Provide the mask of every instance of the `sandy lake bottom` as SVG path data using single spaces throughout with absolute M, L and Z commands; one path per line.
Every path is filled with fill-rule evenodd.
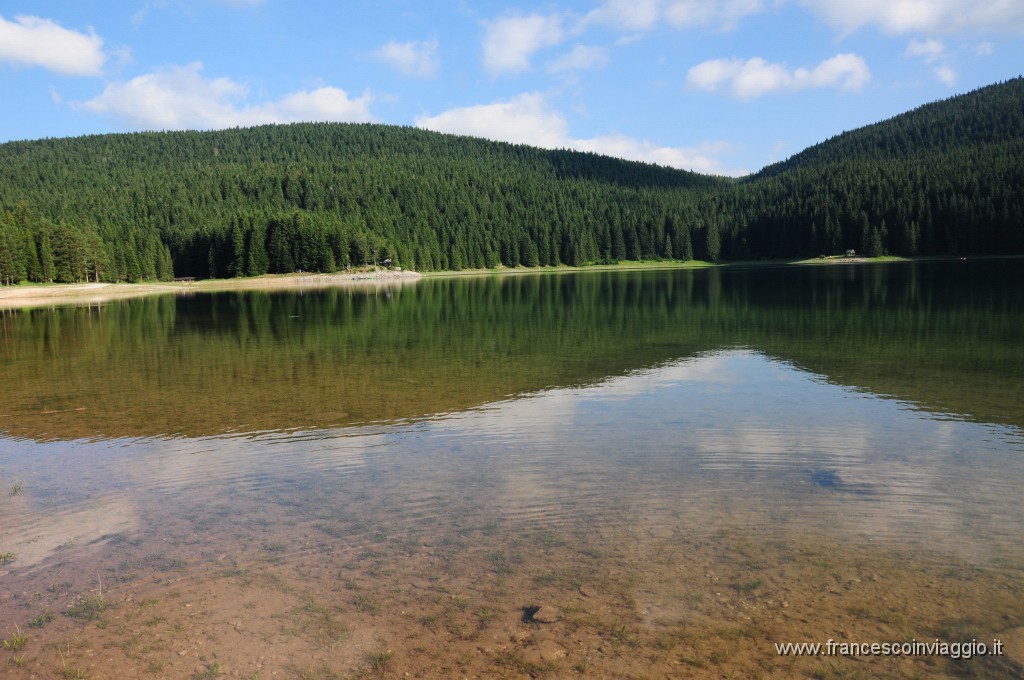
M 343 428 L 241 433 L 220 436 L 50 441 L 4 439 L 3 475 L 20 485 L 1 498 L 3 549 L 15 554 L 0 570 L 4 675 L 13 678 L 248 678 L 455 677 L 736 678 L 1018 677 L 1024 662 L 1024 551 L 1020 542 L 1022 439 L 1018 429 L 961 421 L 823 382 L 807 372 L 748 350 L 708 354 L 580 387 L 555 389 L 425 420 Z M 785 657 L 774 643 L 829 641 L 844 642 L 1003 642 L 1006 654 L 955 660 L 941 655 Z

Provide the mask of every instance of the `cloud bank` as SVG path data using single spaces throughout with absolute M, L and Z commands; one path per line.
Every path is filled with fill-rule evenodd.
M 801 0 L 801 4 L 819 16 L 836 29 L 844 33 L 849 33 L 866 26 L 874 26 L 889 34 L 923 33 L 946 34 L 985 32 L 1024 34 L 1024 4 L 1018 0 L 855 0 Z
M 0 61 L 6 61 L 21 65 L 41 67 L 64 75 L 79 76 L 98 76 L 102 74 L 104 64 L 107 58 L 103 50 L 103 40 L 90 30 L 88 34 L 66 29 L 51 20 L 38 17 L 21 15 L 10 22 L 0 15 Z
M 566 36 L 561 17 L 554 15 L 548 16 L 537 14 L 526 16 L 507 15 L 494 20 L 483 22 L 485 35 L 483 40 L 484 66 L 488 73 L 493 76 L 518 73 L 530 68 L 530 58 L 537 51 L 543 48 L 557 45 L 563 41 Z
M 608 135 L 585 139 L 574 138 L 570 135 L 568 122 L 560 112 L 551 107 L 543 94 L 534 92 L 521 94 L 506 101 L 450 109 L 437 115 L 418 117 L 415 122 L 417 127 L 451 134 L 458 134 L 552 149 L 573 149 L 712 174 L 744 174 L 737 171 L 727 171 L 715 156 L 730 152 L 729 146 L 722 143 L 707 143 L 697 147 L 669 147 L 623 135 Z
M 600 24 L 627 31 L 648 31 L 663 23 L 678 28 L 688 28 L 701 25 L 717 25 L 725 31 L 735 27 L 739 21 L 747 16 L 763 11 L 765 0 L 605 0 L 583 18 L 583 24 Z
M 779 91 L 795 91 L 814 88 L 831 87 L 843 90 L 859 90 L 871 80 L 871 73 L 863 59 L 856 54 L 838 54 L 811 69 L 801 68 L 791 71 L 783 64 L 771 63 L 757 57 L 745 61 L 740 59 L 718 59 L 706 61 L 689 69 L 686 82 L 691 88 L 715 92 L 726 90 L 734 97 L 741 100 L 748 100 Z
M 129 80 L 110 83 L 98 97 L 76 104 L 84 109 L 116 118 L 134 128 L 149 129 L 183 129 L 190 128 L 213 129 L 263 124 L 311 121 L 368 122 L 374 120 L 368 108 L 372 97 L 367 93 L 353 100 L 343 89 L 328 87 L 295 92 L 272 101 L 255 104 L 246 103 L 249 88 L 228 78 L 204 79 L 201 61 L 184 66 L 170 66 Z
M 440 67 L 440 61 L 437 55 L 439 45 L 437 40 L 429 41 L 415 41 L 402 43 L 391 41 L 385 44 L 372 53 L 373 58 L 390 65 L 405 75 L 415 77 L 432 77 L 436 75 Z

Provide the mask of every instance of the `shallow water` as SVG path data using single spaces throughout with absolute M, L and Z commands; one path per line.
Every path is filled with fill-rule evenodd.
M 318 291 L 135 300 L 94 307 L 15 312 L 3 315 L 0 477 L 4 483 L 0 551 L 15 553 L 0 569 L 0 620 L 32 637 L 6 660 L 13 677 L 64 672 L 70 662 L 93 677 L 192 677 L 218 669 L 242 677 L 453 676 L 643 677 L 836 675 L 1018 677 L 1023 659 L 1016 647 L 1003 657 L 797 658 L 777 655 L 774 642 L 1024 640 L 1024 431 L 1024 304 L 1015 262 L 983 264 L 582 274 L 504 279 L 432 280 L 391 292 Z

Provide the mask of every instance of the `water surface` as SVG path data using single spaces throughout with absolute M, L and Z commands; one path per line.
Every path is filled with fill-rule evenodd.
M 0 364 L 0 477 L 14 495 L 3 494 L 0 551 L 15 554 L 0 570 L 0 619 L 33 631 L 22 660 L 27 673 L 61 670 L 60 643 L 94 676 L 151 672 L 160 677 L 191 677 L 217 666 L 242 676 L 340 677 L 375 672 L 432 676 L 789 676 L 823 672 L 910 675 L 1017 677 L 1021 658 L 797 659 L 777 656 L 773 641 L 1012 638 L 1022 630 L 1024 550 L 1024 299 L 1015 262 L 581 274 L 425 281 L 388 292 L 333 290 L 146 298 L 94 306 L 4 312 Z M 27 625 L 48 610 L 56 616 L 37 629 Z

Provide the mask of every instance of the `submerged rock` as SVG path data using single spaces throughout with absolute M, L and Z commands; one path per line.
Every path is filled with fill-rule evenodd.
M 530 620 L 541 623 L 553 623 L 561 619 L 561 614 L 557 609 L 551 606 L 546 605 L 544 606 L 540 606 L 533 614 Z

